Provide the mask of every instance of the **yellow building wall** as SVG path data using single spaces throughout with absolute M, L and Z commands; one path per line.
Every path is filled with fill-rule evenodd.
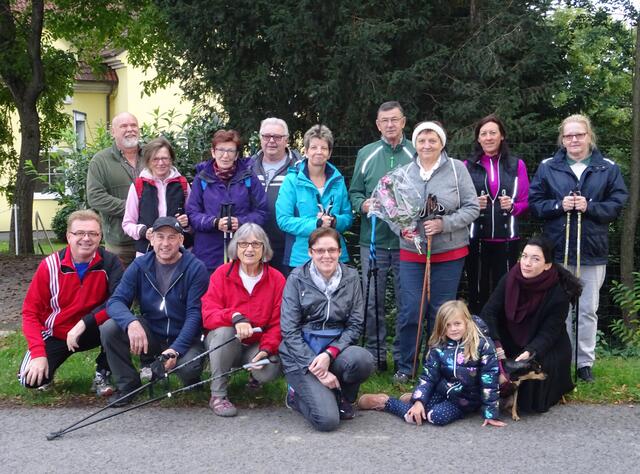
M 143 89 L 142 82 L 155 76 L 154 69 L 146 72 L 127 64 L 126 51 L 119 56 L 124 66 L 116 69 L 119 83 L 111 95 L 110 104 L 110 117 L 107 117 L 106 92 L 75 92 L 69 104 L 64 104 L 63 108 L 72 118 L 74 111 L 86 114 L 86 142 L 91 144 L 96 134 L 97 127 L 108 122 L 116 115 L 121 112 L 128 111 L 136 116 L 140 124 L 149 123 L 153 120 L 155 109 L 161 114 L 165 114 L 174 109 L 177 115 L 176 121 L 179 125 L 190 112 L 193 106 L 191 102 L 182 99 L 182 93 L 177 84 L 170 86 L 151 95 L 143 95 Z M 37 195 L 34 199 L 34 230 L 35 228 L 35 213 L 38 212 L 47 230 L 51 230 L 51 221 L 57 210 L 58 205 L 52 196 Z M 8 203 L 4 197 L 0 195 L 0 232 L 9 232 L 11 211 Z M 14 130 L 19 131 L 19 124 L 16 117 Z M 19 136 L 16 136 L 16 150 L 19 151 Z M 0 176 L 0 182 L 8 178 Z

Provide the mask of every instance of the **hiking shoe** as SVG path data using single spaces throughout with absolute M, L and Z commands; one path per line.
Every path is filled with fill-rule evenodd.
M 589 366 L 585 366 L 578 369 L 578 377 L 582 380 L 587 383 L 593 383 L 595 379 L 594 378 L 592 372 L 592 368 Z
M 355 418 L 355 409 L 353 404 L 345 399 L 341 398 L 338 404 L 340 420 L 350 420 Z
M 125 393 L 117 391 L 108 398 L 108 402 L 112 408 L 117 408 L 124 407 L 132 403 L 136 399 L 137 394 L 132 394 L 129 392 Z
M 237 415 L 237 408 L 229 401 L 227 397 L 220 397 L 212 395 L 209 402 L 209 406 L 217 416 L 226 417 L 232 417 Z
M 287 385 L 287 392 L 285 400 L 285 406 L 290 409 L 295 410 L 297 410 L 297 406 L 295 400 L 295 392 L 291 385 Z
M 408 384 L 410 381 L 410 376 L 407 374 L 398 371 L 393 375 L 392 379 L 392 383 L 395 384 Z
M 375 410 L 382 411 L 384 408 L 389 398 L 390 397 L 383 393 L 376 394 L 365 394 L 360 397 L 357 403 L 359 409 L 366 410 Z
M 110 384 L 110 372 L 102 370 L 104 371 L 97 371 L 93 380 L 91 388 L 92 391 L 95 392 L 98 397 L 108 397 L 112 395 L 115 391 L 114 386 Z
M 259 390 L 262 386 L 263 385 L 250 374 L 246 385 L 246 389 L 250 391 L 255 391 Z

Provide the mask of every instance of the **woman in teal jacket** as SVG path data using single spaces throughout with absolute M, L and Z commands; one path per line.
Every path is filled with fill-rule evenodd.
M 276 203 L 276 215 L 277 223 L 281 230 L 287 234 L 285 247 L 284 264 L 294 268 L 309 261 L 308 246 L 308 236 L 318 227 L 334 227 L 340 234 L 349 229 L 353 220 L 352 211 L 344 178 L 335 166 L 328 163 L 333 147 L 333 135 L 326 126 L 318 124 L 310 128 L 304 135 L 305 159 L 297 166 L 290 169 L 280 189 Z M 341 251 L 340 261 L 347 262 L 349 258 L 344 239 L 341 234 Z

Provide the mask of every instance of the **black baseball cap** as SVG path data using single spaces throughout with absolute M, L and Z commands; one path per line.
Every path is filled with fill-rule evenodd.
M 165 216 L 157 218 L 153 224 L 152 228 L 155 232 L 162 227 L 171 227 L 179 233 L 184 235 L 184 230 L 178 221 L 176 217 L 170 216 Z

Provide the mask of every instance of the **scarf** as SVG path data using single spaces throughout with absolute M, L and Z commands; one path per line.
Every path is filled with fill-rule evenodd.
M 213 169 L 218 178 L 223 181 L 228 181 L 232 178 L 236 171 L 236 162 L 234 162 L 233 166 L 226 170 L 222 170 L 218 167 L 217 163 L 214 158 L 213 163 Z
M 549 290 L 559 282 L 558 272 L 554 266 L 534 278 L 525 278 L 522 274 L 520 265 L 516 264 L 509 272 L 506 280 L 505 303 L 505 312 L 508 332 L 519 346 L 524 347 L 529 341 L 530 330 L 536 321 L 535 316 L 539 307 Z
M 342 275 L 342 271 L 339 263 L 336 270 L 333 274 L 328 280 L 325 279 L 316 267 L 312 261 L 310 264 L 310 275 L 312 280 L 315 285 L 329 297 L 336 291 L 340 283 Z

